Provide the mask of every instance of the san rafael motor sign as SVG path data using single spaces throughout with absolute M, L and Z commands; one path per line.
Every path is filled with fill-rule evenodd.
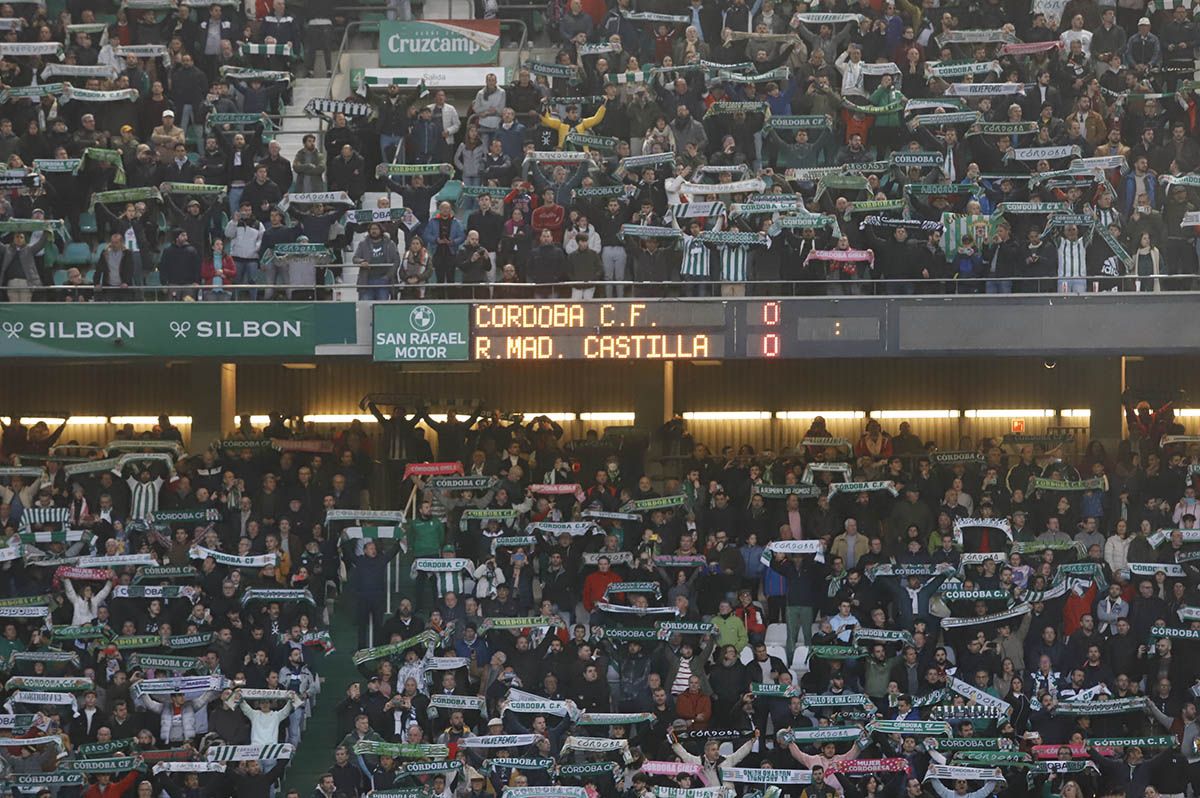
M 312 355 L 319 343 L 354 343 L 354 307 L 348 303 L 307 303 L 263 302 L 221 304 L 193 303 L 0 304 L 0 357 L 149 356 L 184 356 L 209 357 L 293 355 Z
M 469 357 L 469 308 L 468 304 L 378 303 L 374 305 L 373 344 L 373 360 L 378 361 L 396 362 L 417 361 L 466 361 Z
M 494 65 L 498 63 L 500 49 L 499 20 L 466 20 L 444 21 L 422 20 L 418 21 L 393 21 L 380 23 L 380 67 L 471 66 Z

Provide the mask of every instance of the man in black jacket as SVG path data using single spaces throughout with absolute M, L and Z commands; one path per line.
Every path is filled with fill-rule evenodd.
M 199 285 L 201 260 L 196 249 L 189 244 L 187 231 L 177 229 L 171 244 L 164 249 L 160 261 L 159 268 L 162 284 L 170 287 L 168 294 L 173 301 L 194 293 L 189 288 Z
M 539 241 L 539 246 L 531 252 L 526 271 L 526 281 L 541 285 L 534 292 L 535 298 L 548 299 L 555 297 L 555 288 L 551 284 L 561 282 L 566 279 L 566 258 L 564 250 L 554 242 L 552 230 L 542 229 Z
M 996 234 L 992 241 L 985 245 L 982 253 L 986 275 L 989 279 L 986 285 L 986 293 L 1008 294 L 1013 292 L 1012 278 L 1016 273 L 1021 260 L 1021 253 L 1018 244 L 1011 239 L 1011 226 L 1006 222 L 1001 222 L 997 227 Z
M 282 198 L 283 188 L 270 179 L 268 172 L 268 167 L 265 162 L 261 162 L 255 168 L 254 179 L 247 183 L 243 191 L 242 202 L 251 204 L 256 220 L 264 223 L 268 221 L 271 208 L 275 207 Z
M 374 540 L 367 540 L 364 546 L 363 554 L 357 559 L 355 567 L 355 585 L 357 593 L 356 614 L 356 626 L 358 630 L 358 644 L 360 649 L 368 646 L 370 639 L 368 635 L 369 624 L 378 629 L 383 625 L 384 596 L 386 589 L 387 560 L 379 554 Z

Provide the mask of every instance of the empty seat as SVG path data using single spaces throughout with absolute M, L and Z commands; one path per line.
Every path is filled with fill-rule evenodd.
M 768 647 L 775 646 L 782 647 L 786 645 L 787 639 L 787 626 L 783 623 L 773 623 L 768 625 L 765 634 L 765 642 Z
M 86 243 L 80 242 L 72 242 L 67 245 L 62 254 L 62 259 L 58 262 L 67 266 L 89 266 L 94 262 L 91 249 Z

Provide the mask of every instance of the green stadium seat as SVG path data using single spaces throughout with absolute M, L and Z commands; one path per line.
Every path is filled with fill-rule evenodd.
M 95 271 L 94 269 L 88 269 L 85 273 L 83 278 L 83 282 L 90 285 L 94 283 Z
M 160 273 L 156 270 L 145 275 L 145 285 L 151 287 L 159 287 L 162 285 Z
M 67 269 L 56 269 L 53 274 L 53 281 L 55 286 L 61 286 L 65 284 L 67 279 Z
M 63 253 L 63 257 L 61 263 L 66 266 L 90 266 L 94 261 L 91 248 L 86 243 L 78 242 L 72 242 L 67 245 Z
M 79 222 L 79 232 L 85 234 L 93 234 L 98 232 L 98 227 L 95 213 L 90 211 L 85 211 L 80 213 Z

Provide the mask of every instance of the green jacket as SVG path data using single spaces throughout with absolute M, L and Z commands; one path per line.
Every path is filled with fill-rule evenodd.
M 408 523 L 407 535 L 409 552 L 413 557 L 439 557 L 445 541 L 445 527 L 442 521 L 435 517 L 424 519 L 417 517 Z
M 872 94 L 869 99 L 869 104 L 873 106 L 886 106 L 893 102 L 904 100 L 904 95 L 894 87 L 890 89 L 880 86 Z M 874 123 L 876 127 L 900 127 L 900 114 L 897 112 L 877 115 Z
M 717 647 L 723 647 L 729 645 L 734 646 L 739 653 L 748 645 L 748 635 L 744 622 L 735 615 L 731 614 L 727 617 L 723 617 L 718 614 L 711 617 L 711 621 L 717 629 Z

